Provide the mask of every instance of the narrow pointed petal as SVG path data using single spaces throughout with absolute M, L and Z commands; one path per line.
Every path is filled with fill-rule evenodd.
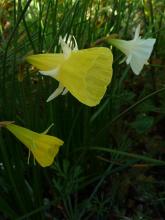
M 54 78 L 58 78 L 57 77 L 59 73 L 59 68 L 57 68 L 52 70 L 46 71 L 39 71 L 42 75 L 46 75 Z
M 62 93 L 61 95 L 66 95 L 68 92 L 69 91 L 65 88 Z
M 73 51 L 77 51 L 78 49 L 77 41 L 76 40 L 74 36 L 72 36 L 74 40 L 74 44 Z
M 71 35 L 67 36 L 67 34 L 66 34 L 63 39 L 64 43 L 65 41 L 66 43 L 72 51 L 77 51 L 78 49 L 77 41 L 76 40 L 74 36 L 75 35 Z
M 140 32 L 140 24 L 139 24 L 136 29 L 135 32 L 134 39 L 132 40 L 137 40 L 139 38 Z
M 118 63 L 120 64 L 124 63 L 127 59 L 127 57 L 125 57 Z
M 72 50 L 71 49 L 67 43 L 65 43 L 65 42 L 62 38 L 60 35 L 59 42 L 61 45 L 62 50 L 64 54 L 64 57 L 67 58 L 68 58 L 71 53 Z
M 28 62 L 34 66 L 35 67 L 39 69 L 39 70 L 46 71 L 52 70 L 60 67 L 64 61 L 65 60 L 63 54 L 56 54 L 46 53 L 44 54 L 40 54 L 27 56 L 26 58 L 27 62 Z
M 129 64 L 132 58 L 132 54 L 129 54 L 126 60 L 126 63 Z
M 52 100 L 58 96 L 63 92 L 64 88 L 64 87 L 60 82 L 59 85 L 57 89 L 51 94 L 47 100 L 47 102 L 51 101 Z
M 45 131 L 40 134 L 47 134 L 49 131 L 54 125 L 54 123 L 52 123 Z

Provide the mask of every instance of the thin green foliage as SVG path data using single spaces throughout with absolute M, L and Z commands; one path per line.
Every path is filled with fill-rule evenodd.
M 0 78 L 1 82 L 0 89 L 0 113 L 1 121 L 9 120 L 40 133 L 51 124 L 55 124 L 48 133 L 60 137 L 65 142 L 51 167 L 43 169 L 31 159 L 28 166 L 27 161 L 28 153 L 24 146 L 7 131 L 0 127 L 0 216 L 1 220 L 10 219 L 20 220 L 64 219 L 145 219 L 164 218 L 164 153 L 164 116 L 165 112 L 164 83 L 164 60 L 165 56 L 164 39 L 165 30 L 163 25 L 165 20 L 163 0 L 146 1 L 112 0 L 105 1 L 101 0 L 46 0 L 16 0 L 12 1 L 4 0 L 0 2 Z M 70 94 L 58 97 L 51 102 L 46 103 L 47 98 L 58 84 L 52 78 L 39 76 L 38 71 L 25 62 L 25 57 L 30 54 L 49 52 L 60 52 L 59 37 L 74 35 L 77 40 L 80 49 L 96 46 L 111 47 L 108 40 L 112 35 L 125 39 L 132 39 L 133 31 L 140 22 L 142 33 L 146 38 L 156 37 L 156 44 L 149 65 L 145 66 L 139 76 L 134 76 L 129 66 L 119 63 L 123 57 L 120 52 L 112 48 L 114 57 L 113 70 L 113 79 L 104 97 L 98 106 L 90 108 L 80 103 Z

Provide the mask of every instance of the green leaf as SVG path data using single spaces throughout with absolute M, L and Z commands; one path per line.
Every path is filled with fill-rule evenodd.
M 136 154 L 122 151 L 114 149 L 102 147 L 96 147 L 98 146 L 94 147 L 96 146 L 92 147 L 89 147 L 88 149 L 101 151 L 106 152 L 108 152 L 112 154 L 115 154 L 131 158 L 135 158 L 135 159 L 143 161 L 150 163 L 154 165 L 165 165 L 165 161 L 155 159 L 153 158 L 149 158 L 151 157 Z
M 14 210 L 10 207 L 6 201 L 1 197 L 0 200 L 0 209 L 4 215 L 5 214 L 8 218 L 9 217 L 12 219 L 16 219 L 18 217 Z
M 131 127 L 133 127 L 136 131 L 138 134 L 142 134 L 148 132 L 150 130 L 154 123 L 154 118 L 152 116 L 148 116 L 143 114 L 144 115 L 138 115 L 136 119 L 131 125 Z

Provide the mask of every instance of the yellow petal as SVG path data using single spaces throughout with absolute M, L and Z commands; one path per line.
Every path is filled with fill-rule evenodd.
M 64 55 L 59 53 L 60 54 L 46 53 L 44 54 L 40 54 L 27 56 L 26 59 L 28 62 L 40 70 L 45 71 L 51 70 L 56 68 L 60 66 L 64 61 L 65 59 L 64 60 Z
M 9 131 L 15 135 L 25 146 L 27 146 L 30 151 L 31 149 L 33 144 L 32 141 L 33 140 L 35 139 L 38 134 L 39 136 L 39 134 L 34 132 L 29 129 L 27 129 L 23 127 L 13 124 L 8 124 L 6 127 Z
M 14 124 L 9 124 L 5 127 L 18 138 L 33 154 L 38 163 L 43 167 L 45 167 L 51 165 L 53 162 L 54 158 L 57 154 L 61 145 L 63 145 L 63 141 L 53 136 L 48 135 L 44 134 L 41 133 L 41 134 L 34 132 L 30 130 Z
M 35 143 L 36 147 L 31 150 L 35 158 L 39 164 L 43 167 L 50 166 L 53 162 L 54 158 L 58 153 L 60 146 L 63 145 L 63 141 L 55 137 L 48 135 L 40 135 L 40 136 L 36 141 Z
M 98 104 L 104 95 L 106 91 L 108 85 L 111 81 L 112 75 L 112 67 L 113 57 L 110 49 L 101 47 L 92 48 L 77 51 L 73 51 L 70 56 L 63 64 L 60 69 L 59 80 L 71 93 L 74 96 L 81 102 L 89 106 L 94 106 Z

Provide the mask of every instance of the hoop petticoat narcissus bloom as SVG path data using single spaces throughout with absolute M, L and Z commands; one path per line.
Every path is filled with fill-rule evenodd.
M 50 166 L 53 162 L 54 158 L 57 154 L 61 145 L 63 145 L 64 142 L 58 138 L 57 138 L 53 136 L 47 135 L 44 133 L 37 133 L 30 130 L 26 128 L 16 125 L 12 123 L 6 123 L 6 124 L 2 122 L 0 125 L 4 124 L 3 125 L 3 127 L 7 128 L 10 132 L 18 138 L 29 150 L 33 155 L 37 162 L 43 167 Z
M 57 89 L 51 94 L 47 101 L 50 101 L 56 97 L 61 94 L 64 95 L 68 91 L 74 96 L 81 102 L 89 106 L 96 106 L 100 101 L 104 95 L 106 91 L 107 87 L 111 81 L 112 75 L 112 67 L 113 57 L 110 49 L 102 47 L 98 47 L 86 49 L 78 50 L 77 43 L 73 36 L 74 42 L 70 35 L 66 44 L 64 39 L 60 38 L 60 42 L 63 52 L 64 53 L 51 53 L 32 55 L 27 57 L 26 60 L 38 69 L 41 74 L 50 76 L 59 81 L 59 85 Z
M 140 35 L 139 37 L 140 31 L 140 25 L 138 25 L 137 29 L 136 27 L 135 35 L 133 40 L 127 40 L 129 41 L 124 40 L 114 39 L 110 39 L 109 41 L 112 45 L 116 47 L 123 52 L 126 56 L 126 58 L 124 59 L 128 65 L 129 63 L 131 67 L 133 72 L 137 75 L 139 75 L 145 63 L 146 64 L 152 52 L 156 39 L 152 38 L 146 39 L 141 39 Z

